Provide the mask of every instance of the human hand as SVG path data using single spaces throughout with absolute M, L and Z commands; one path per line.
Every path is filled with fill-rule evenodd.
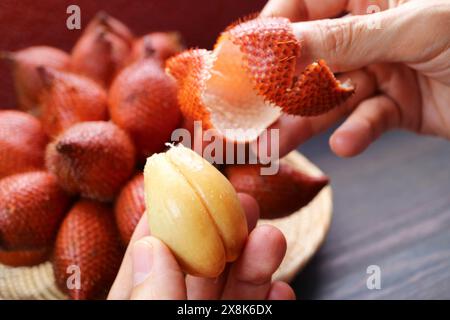
M 294 32 L 301 43 L 301 55 L 298 62 L 299 72 L 308 64 L 315 60 L 324 59 L 333 71 L 340 73 L 338 79 L 342 80 L 351 79 L 356 88 L 356 94 L 343 105 L 324 115 L 310 118 L 283 116 L 272 127 L 280 129 L 280 156 L 287 153 L 312 136 L 329 128 L 342 118 L 347 118 L 333 134 L 330 139 L 330 147 L 337 155 L 345 157 L 357 155 L 363 151 L 382 134 L 392 128 L 402 128 L 422 134 L 430 134 L 450 139 L 450 2 L 443 0 L 413 0 L 409 1 L 393 0 L 270 0 L 261 14 L 265 16 L 283 16 L 295 21 L 316 20 L 304 22 L 293 23 Z M 383 11 L 369 15 L 364 15 L 370 5 L 376 5 Z M 347 12 L 351 15 L 335 19 L 317 20 L 339 16 Z
M 255 299 L 281 300 L 295 299 L 295 294 L 288 284 L 278 281 L 272 282 L 271 277 L 280 264 L 285 254 L 286 248 L 285 238 L 279 230 L 269 225 L 255 227 L 259 214 L 259 209 L 255 199 L 245 194 L 238 194 L 246 213 L 249 228 L 251 232 L 241 255 L 236 262 L 230 264 L 222 275 L 215 279 L 210 279 L 184 275 L 170 250 L 159 240 L 150 236 L 147 220 L 145 213 L 137 226 L 124 257 L 121 267 L 109 294 L 108 299 L 129 299 L 144 300 L 153 299 L 157 300 L 164 299 Z

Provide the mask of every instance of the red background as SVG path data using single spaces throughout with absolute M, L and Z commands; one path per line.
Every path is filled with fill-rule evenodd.
M 108 1 L 80 0 L 0 0 L 0 50 L 15 51 L 31 45 L 50 45 L 69 51 L 89 21 L 98 11 L 103 10 L 127 24 L 137 35 L 156 30 L 180 30 L 188 46 L 211 47 L 218 34 L 231 22 L 242 16 L 259 11 L 267 0 L 112 0 Z M 15 102 L 12 83 L 9 68 L 5 62 L 0 61 L 0 108 L 11 108 L 15 106 Z M 67 7 L 72 4 L 80 5 L 82 30 L 70 30 L 66 29 Z

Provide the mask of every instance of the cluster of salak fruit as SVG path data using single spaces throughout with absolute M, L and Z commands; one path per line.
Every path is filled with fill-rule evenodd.
M 145 210 L 142 169 L 145 158 L 163 150 L 173 130 L 192 120 L 209 120 L 203 117 L 207 112 L 203 109 L 201 118 L 191 111 L 200 98 L 194 91 L 204 86 L 198 74 L 204 71 L 192 68 L 192 57 L 200 67 L 199 52 L 205 57 L 207 51 L 190 51 L 177 55 L 183 48 L 177 33 L 154 32 L 138 38 L 121 22 L 105 14 L 99 14 L 88 25 L 70 54 L 47 46 L 30 47 L 20 51 L 1 54 L 11 63 L 19 110 L 0 110 L 0 263 L 12 266 L 30 266 L 51 259 L 58 287 L 74 299 L 95 299 L 105 297 L 118 269 L 126 246 L 137 223 Z M 326 177 L 311 177 L 282 163 L 279 173 L 273 176 L 261 176 L 259 165 L 244 165 L 224 166 L 223 172 L 238 191 L 253 195 L 260 204 L 262 218 L 279 217 L 290 213 L 307 204 L 328 182 Z M 303 89 L 302 99 L 310 104 L 306 113 L 313 113 L 311 104 L 323 105 L 341 102 L 345 97 L 338 94 L 349 91 L 333 84 L 319 87 L 322 97 L 311 102 Z M 288 111 L 293 108 L 276 93 L 268 90 L 263 78 L 259 77 L 258 88 L 271 101 L 280 102 Z M 81 288 L 68 289 L 68 266 L 77 265 L 81 273 Z M 320 64 L 309 71 L 312 76 L 329 82 L 331 73 Z M 289 85 L 294 92 L 312 85 L 303 76 L 298 85 Z M 174 78 L 167 75 L 164 70 L 165 61 L 170 57 L 170 72 Z M 291 39 L 283 42 L 293 50 Z M 293 71 L 290 64 L 284 64 L 284 69 Z M 328 87 L 335 91 L 324 92 Z M 225 72 L 226 66 L 218 66 Z M 220 78 L 213 86 L 219 86 Z M 234 39 L 243 39 L 238 34 Z

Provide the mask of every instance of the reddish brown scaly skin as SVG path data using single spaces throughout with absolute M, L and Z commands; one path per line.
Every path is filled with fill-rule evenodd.
M 52 245 L 56 232 L 69 204 L 69 198 L 58 185 L 56 177 L 52 174 L 42 171 L 32 171 L 13 175 L 0 180 L 0 250 L 17 250 L 38 249 Z
M 48 68 L 39 68 L 40 75 L 45 84 L 40 96 L 40 103 L 42 110 L 41 118 L 45 131 L 50 137 L 54 137 L 74 124 L 80 122 L 86 121 L 107 120 L 107 96 L 105 90 L 94 81 L 86 77 L 67 72 L 63 72 Z
M 284 18 L 259 18 L 234 24 L 225 30 L 219 38 L 213 51 L 201 49 L 189 50 L 169 59 L 166 64 L 167 70 L 178 82 L 179 88 L 178 97 L 181 109 L 186 118 L 202 121 L 205 129 L 214 128 L 211 118 L 211 113 L 215 112 L 214 107 L 205 105 L 202 96 L 206 89 L 208 79 L 213 71 L 214 62 L 223 46 L 234 46 L 238 47 L 243 56 L 242 66 L 253 83 L 255 93 L 263 98 L 267 102 L 280 107 L 282 111 L 289 114 L 305 116 L 315 116 L 325 113 L 341 104 L 354 93 L 354 88 L 349 84 L 344 85 L 337 81 L 325 62 L 321 60 L 308 66 L 298 78 L 295 73 L 297 61 L 300 53 L 300 45 L 293 32 L 289 20 Z
M 24 250 L 20 250 L 10 251 L 0 250 L 0 264 L 8 265 L 12 267 L 31 266 L 37 265 L 42 263 L 46 261 L 49 257 L 51 250 L 50 248 L 41 248 L 43 249 Z
M 89 23 L 85 30 L 84 34 L 90 33 L 95 31 L 98 27 L 102 27 L 113 34 L 120 38 L 131 46 L 131 45 L 134 40 L 134 36 L 131 30 L 122 22 L 103 11 L 99 11 L 95 16 Z
M 283 217 L 292 213 L 307 205 L 320 191 L 324 187 L 328 184 L 329 180 L 326 176 L 316 177 L 310 176 L 293 168 L 289 164 L 281 163 L 277 174 L 273 175 L 261 175 L 260 171 L 261 165 L 240 165 L 226 166 L 224 170 L 225 174 L 237 192 L 247 193 L 256 199 L 260 207 L 260 212 L 261 218 L 270 219 Z
M 144 191 L 144 185 L 143 174 L 139 173 L 128 182 L 121 191 L 116 200 L 114 210 L 116 222 L 123 244 L 127 246 L 136 227 L 145 210 Z
M 168 71 L 178 82 L 178 99 L 181 111 L 186 118 L 190 120 L 195 120 L 202 121 L 202 126 L 206 129 L 213 128 L 210 118 L 210 110 L 204 105 L 200 94 L 205 91 L 205 81 L 210 75 L 209 71 L 212 65 L 213 61 L 210 51 L 203 49 L 191 49 L 183 52 L 167 60 L 166 67 Z
M 109 110 L 112 121 L 127 132 L 128 132 L 135 144 L 137 149 L 139 159 L 142 161 L 153 153 L 162 151 L 165 147 L 165 143 L 169 141 L 173 130 L 179 126 L 181 119 L 176 93 L 177 88 L 174 80 L 165 74 L 161 67 L 151 59 L 144 59 L 133 64 L 123 70 L 117 77 L 110 88 L 109 99 Z
M 43 84 L 37 71 L 37 67 L 42 66 L 49 67 L 60 70 L 67 70 L 70 65 L 70 57 L 66 52 L 52 47 L 44 46 L 34 46 L 15 52 L 7 52 L 0 55 L 11 61 L 13 69 L 13 76 L 18 104 L 21 109 L 26 110 L 34 110 L 38 108 L 39 100 L 39 95 L 43 87 Z
M 46 156 L 46 167 L 57 176 L 62 187 L 71 194 L 80 193 L 83 197 L 101 201 L 111 201 L 132 174 L 135 166 L 135 150 L 131 140 L 124 131 L 111 122 L 99 121 L 92 122 L 82 122 L 71 127 L 59 136 L 47 147 Z
M 86 76 L 94 80 L 106 88 L 109 86 L 113 78 L 117 73 L 121 69 L 125 66 L 130 50 L 130 45 L 125 41 L 113 33 L 103 26 L 99 26 L 93 30 L 82 35 L 73 48 L 71 56 L 71 70 L 76 73 Z
M 11 110 L 0 111 L 0 178 L 17 173 L 44 168 L 44 153 L 47 142 L 47 138 L 44 132 L 41 124 L 38 119 L 31 115 L 23 112 Z
M 323 60 L 309 65 L 299 78 L 295 78 L 296 61 L 299 57 L 300 51 L 300 44 L 293 33 L 292 26 L 287 18 L 257 18 L 235 25 L 224 32 L 219 39 L 218 43 L 227 39 L 239 47 L 244 56 L 246 70 L 254 78 L 255 88 L 269 102 L 281 107 L 283 111 L 289 114 L 308 116 L 316 116 L 327 112 L 343 102 L 353 94 L 355 88 L 341 86 Z
M 53 268 L 57 284 L 61 290 L 67 293 L 71 299 L 79 300 L 104 298 L 116 275 L 123 255 L 114 221 L 112 210 L 109 206 L 97 202 L 86 200 L 81 200 L 74 205 L 65 218 L 57 235 L 53 257 Z M 76 271 L 67 272 L 69 266 L 75 266 L 79 268 L 80 274 L 80 288 L 73 287 L 69 289 L 67 285 L 68 279 Z
M 134 41 L 129 59 L 130 63 L 141 60 L 145 58 L 153 58 L 161 62 L 162 66 L 166 60 L 184 50 L 184 46 L 182 43 L 181 35 L 177 32 L 152 32 L 139 38 Z

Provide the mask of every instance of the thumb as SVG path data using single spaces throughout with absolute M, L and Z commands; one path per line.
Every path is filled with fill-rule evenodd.
M 174 257 L 167 246 L 163 244 L 160 240 L 151 236 L 147 236 L 134 243 L 131 253 L 132 254 L 134 286 L 131 295 L 131 300 L 173 300 L 186 299 L 186 288 L 184 275 Z
M 423 49 L 431 46 L 434 40 L 426 30 L 433 20 L 426 12 L 431 10 L 424 10 L 423 2 L 408 3 L 396 8 L 368 15 L 348 16 L 342 18 L 293 23 L 294 33 L 301 43 L 302 53 L 299 68 L 303 70 L 306 65 L 319 59 L 324 59 L 334 72 L 343 72 L 358 69 L 367 65 L 380 62 L 412 62 L 424 58 L 420 55 L 425 54 Z

